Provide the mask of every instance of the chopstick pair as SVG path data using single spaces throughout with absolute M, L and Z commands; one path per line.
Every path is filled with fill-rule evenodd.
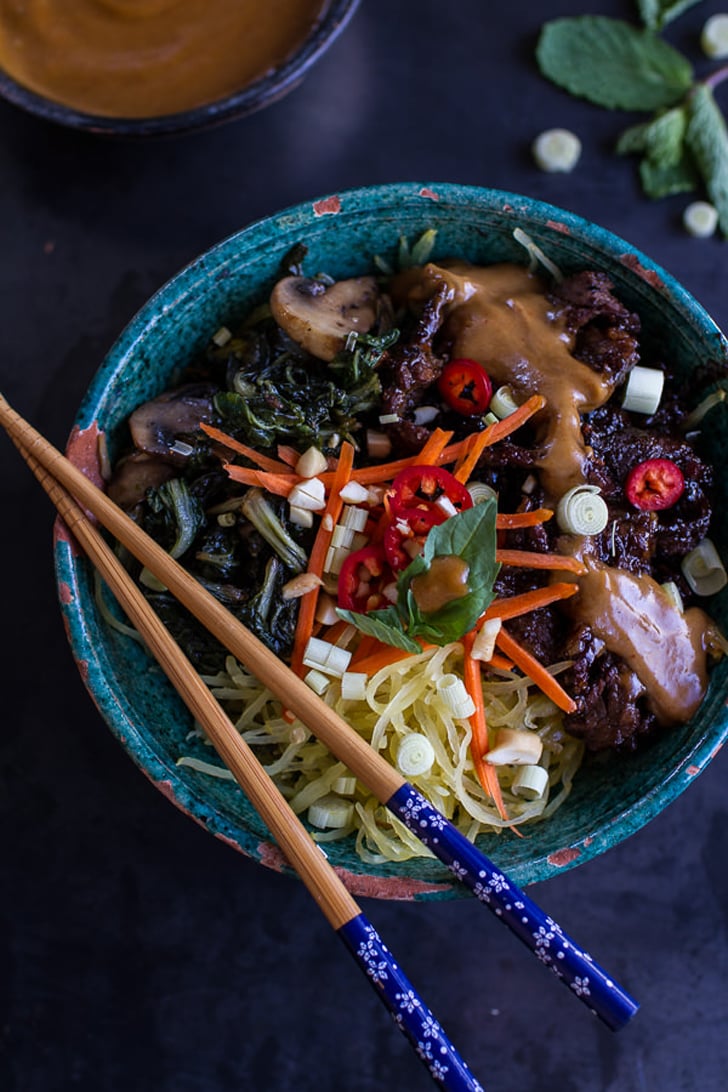
M 139 527 L 93 483 L 10 407 L 0 394 L 0 422 L 22 450 L 26 451 L 162 582 L 234 656 L 292 711 L 411 832 L 485 905 L 612 1030 L 625 1026 L 639 1008 L 635 1000 L 626 992 L 542 910 L 318 696 Z
M 444 1031 L 323 854 L 217 702 L 104 539 L 64 488 L 18 443 L 19 450 L 56 507 L 64 522 L 111 590 L 193 716 L 197 718 L 218 753 L 273 834 L 276 841 L 331 926 L 336 931 L 424 1064 L 437 1085 L 451 1092 L 485 1092 Z

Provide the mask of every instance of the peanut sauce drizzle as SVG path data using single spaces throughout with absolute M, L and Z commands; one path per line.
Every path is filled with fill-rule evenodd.
M 431 264 L 418 271 L 419 279 L 409 270 L 405 283 L 412 299 L 426 297 L 443 284 L 448 287 L 448 315 L 445 326 L 452 358 L 465 357 L 482 363 L 495 386 L 508 384 L 518 401 L 539 392 L 548 402 L 540 417 L 539 453 L 534 463 L 547 496 L 553 505 L 567 490 L 585 482 L 587 453 L 581 428 L 581 415 L 602 406 L 613 392 L 613 384 L 572 355 L 573 340 L 560 317 L 551 310 L 541 280 L 523 267 L 508 262 L 480 268 L 458 260 L 441 267 Z M 707 648 L 716 627 L 704 612 L 696 607 L 681 613 L 654 579 L 607 565 L 590 555 L 589 539 L 565 534 L 559 548 L 582 558 L 588 571 L 577 579 L 581 593 L 570 600 L 567 609 L 573 618 L 587 624 L 611 652 L 620 657 L 634 674 L 635 698 L 641 687 L 658 721 L 664 725 L 684 722 L 693 715 L 707 690 Z

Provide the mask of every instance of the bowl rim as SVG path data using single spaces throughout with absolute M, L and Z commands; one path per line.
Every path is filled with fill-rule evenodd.
M 281 99 L 296 87 L 349 23 L 358 8 L 360 0 L 329 0 L 306 38 L 278 67 L 260 77 L 242 89 L 224 97 L 187 110 L 145 118 L 106 116 L 84 111 L 49 98 L 27 87 L 0 69 L 0 98 L 36 117 L 73 129 L 103 136 L 136 137 L 176 135 L 216 126 L 248 116 Z
M 189 300 L 199 279 L 224 266 L 226 254 L 245 241 L 241 261 L 275 224 L 285 224 L 287 231 L 302 232 L 322 216 L 369 205 L 381 211 L 393 203 L 446 200 L 451 204 L 506 210 L 517 214 L 520 208 L 550 227 L 583 239 L 629 267 L 646 285 L 667 297 L 678 310 L 687 313 L 705 341 L 714 343 L 716 354 L 728 361 L 728 341 L 705 309 L 670 273 L 621 237 L 580 216 L 546 202 L 501 190 L 453 183 L 417 182 L 358 187 L 308 200 L 252 222 L 218 242 L 182 268 L 146 301 L 116 339 L 90 384 L 76 416 L 74 432 L 91 428 L 108 386 L 159 319 L 182 301 Z M 728 713 L 724 698 L 710 690 L 703 703 L 709 703 L 711 718 L 708 728 L 681 757 L 655 791 L 649 792 L 591 831 L 581 834 L 561 850 L 536 860 L 528 870 L 510 873 L 522 885 L 552 878 L 605 852 L 643 827 L 688 787 L 716 755 L 728 736 Z M 119 704 L 113 694 L 93 689 L 93 669 L 99 671 L 99 655 L 82 608 L 69 613 L 80 592 L 77 563 L 69 549 L 62 549 L 66 537 L 57 530 L 55 540 L 56 580 L 61 591 L 69 640 L 89 691 L 111 729 L 129 753 L 128 724 L 118 724 Z M 241 837 L 240 827 L 224 818 L 216 825 L 210 822 L 210 808 L 201 804 L 184 784 L 171 785 L 168 772 L 144 738 L 137 738 L 130 756 L 179 808 L 247 854 L 253 844 Z M 459 897 L 459 884 L 404 882 L 404 886 L 383 881 L 376 890 L 368 883 L 358 884 L 356 872 L 344 877 L 354 893 L 391 898 Z M 254 838 L 253 856 L 268 866 L 286 869 L 280 860 L 260 860 L 258 837 Z

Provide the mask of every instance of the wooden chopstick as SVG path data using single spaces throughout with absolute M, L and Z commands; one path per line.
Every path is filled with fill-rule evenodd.
M 510 879 L 380 756 L 338 715 L 112 501 L 8 404 L 0 393 L 0 422 L 22 451 L 27 452 L 74 496 L 203 623 L 208 630 L 309 728 L 393 814 L 441 860 L 462 883 L 546 965 L 572 990 L 575 996 L 614 1030 L 624 1026 L 638 1010 L 637 1002 Z M 585 979 L 590 985 L 586 991 L 581 987 Z M 543 935 L 550 937 L 544 948 Z
M 54 504 L 65 523 L 114 594 L 119 603 L 191 713 L 197 718 L 214 748 L 271 831 L 274 838 L 316 902 L 325 918 L 345 943 L 369 981 L 427 1067 L 435 1083 L 453 1092 L 484 1092 L 441 1027 L 406 977 L 326 858 L 220 706 L 105 540 L 68 493 L 21 445 L 17 446 Z M 425 1036 L 433 1037 L 436 1066 L 420 1048 Z M 371 975 L 375 958 L 379 977 Z M 403 1006 L 402 997 L 411 999 Z

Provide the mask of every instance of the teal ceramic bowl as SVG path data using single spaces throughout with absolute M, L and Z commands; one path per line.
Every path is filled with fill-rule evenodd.
M 104 432 L 113 458 L 124 439 L 124 420 L 136 405 L 162 392 L 177 371 L 205 345 L 210 334 L 267 297 L 282 257 L 299 241 L 308 246 L 307 267 L 344 278 L 371 269 L 374 254 L 393 259 L 402 234 L 412 239 L 431 226 L 437 229 L 435 257 L 458 255 L 474 262 L 524 261 L 525 251 L 512 237 L 519 225 L 565 272 L 597 267 L 612 276 L 617 293 L 642 316 L 645 339 L 665 345 L 669 359 L 686 372 L 708 359 L 727 362 L 727 341 L 698 303 L 663 269 L 615 235 L 570 213 L 515 194 L 477 188 L 431 183 L 388 185 L 328 195 L 255 223 L 213 247 L 164 286 L 141 310 L 117 341 L 94 379 L 79 411 L 70 444 L 71 456 L 91 473 L 98 473 L 98 435 Z M 136 642 L 106 625 L 96 606 L 90 568 L 59 531 L 54 549 L 60 598 L 74 654 L 88 688 L 108 726 L 130 756 L 167 797 L 216 836 L 263 864 L 283 871 L 288 868 L 260 820 L 238 787 L 175 764 L 188 750 L 189 715 L 162 674 Z M 569 799 L 550 821 L 530 828 L 527 839 L 505 834 L 481 837 L 479 847 L 522 886 L 557 875 L 608 850 L 654 818 L 692 783 L 720 749 L 728 732 L 728 663 L 722 662 L 714 672 L 707 697 L 694 719 L 633 757 L 605 756 L 586 759 Z M 360 861 L 347 841 L 327 845 L 328 856 L 354 894 L 397 899 L 456 898 L 466 893 L 441 863 L 431 858 L 373 867 Z M 728 556 L 728 478 L 719 474 L 714 539 Z M 724 462 L 724 416 L 717 410 L 706 419 L 705 438 L 716 462 Z M 711 612 L 722 627 L 728 628 L 728 593 L 711 601 Z

